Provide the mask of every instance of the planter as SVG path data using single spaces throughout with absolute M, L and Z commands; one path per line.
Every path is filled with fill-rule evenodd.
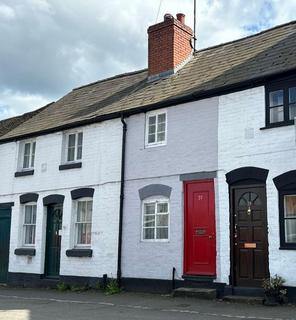
M 269 306 L 276 306 L 280 304 L 280 300 L 278 296 L 273 295 L 269 295 L 265 294 L 264 297 L 264 305 Z

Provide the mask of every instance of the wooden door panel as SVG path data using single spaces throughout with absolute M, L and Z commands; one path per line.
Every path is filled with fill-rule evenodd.
M 0 209 L 0 283 L 6 283 L 8 275 L 9 257 L 10 234 L 11 218 L 11 209 Z
M 54 278 L 59 276 L 60 264 L 61 242 L 61 238 L 60 231 L 62 227 L 62 206 L 58 205 L 54 206 L 49 206 L 47 210 L 47 223 L 46 246 L 45 269 L 45 276 Z
M 216 271 L 216 254 L 215 231 L 215 219 L 214 190 L 213 181 L 202 181 L 196 182 L 185 183 L 185 224 L 184 228 L 185 232 L 184 251 L 184 273 L 194 275 L 215 275 Z
M 262 250 L 256 249 L 253 251 L 254 257 L 254 279 L 262 280 L 265 276 L 265 266 L 264 251 Z
M 234 284 L 240 286 L 261 286 L 263 279 L 269 276 L 268 267 L 268 250 L 267 227 L 267 219 L 266 204 L 265 187 L 256 187 L 238 187 L 233 189 L 233 221 L 234 225 L 233 230 L 233 241 L 234 245 L 233 252 Z

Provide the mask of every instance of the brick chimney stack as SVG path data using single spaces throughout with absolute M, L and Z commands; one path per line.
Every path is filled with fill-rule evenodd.
M 176 19 L 170 14 L 166 14 L 164 17 L 164 21 L 148 28 L 148 72 L 149 80 L 153 81 L 163 77 L 166 77 L 178 71 L 191 57 L 193 50 L 191 44 L 191 40 L 193 36 L 193 32 L 191 28 L 185 25 L 185 15 L 179 12 Z

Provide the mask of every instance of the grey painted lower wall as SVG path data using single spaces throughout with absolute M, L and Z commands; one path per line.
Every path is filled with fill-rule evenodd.
M 130 181 L 126 181 L 126 194 L 124 206 L 123 235 L 123 242 L 122 265 L 123 277 L 130 278 L 167 279 L 172 279 L 172 270 L 174 266 L 177 271 L 177 278 L 181 278 L 183 270 L 183 185 L 178 176 L 173 177 L 168 177 L 149 179 Z M 138 190 L 150 184 L 161 184 L 169 186 L 172 188 L 170 199 L 170 210 L 169 239 L 167 242 L 147 242 L 141 241 L 142 205 Z

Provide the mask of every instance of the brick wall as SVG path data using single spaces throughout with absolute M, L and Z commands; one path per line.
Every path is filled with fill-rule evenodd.
M 190 41 L 192 37 L 192 30 L 187 26 L 178 20 L 173 18 L 172 16 L 168 16 L 163 22 L 152 26 L 148 29 L 149 40 L 148 41 L 148 70 L 149 76 L 157 75 L 169 71 L 173 71 L 189 57 L 192 52 Z
M 219 280 L 227 282 L 230 271 L 229 242 L 229 203 L 228 186 L 225 180 L 225 174 L 234 169 L 246 166 L 253 166 L 268 169 L 269 173 L 267 181 L 267 206 L 269 253 L 269 265 L 271 275 L 278 274 L 284 277 L 289 285 L 296 285 L 296 275 L 294 271 L 296 262 L 296 253 L 292 250 L 279 250 L 280 241 L 279 231 L 278 193 L 272 180 L 276 176 L 290 170 L 296 170 L 296 157 L 295 130 L 294 126 L 282 127 L 265 130 L 260 130 L 265 124 L 265 97 L 264 86 L 223 96 L 219 98 L 218 156 L 219 175 L 218 173 L 219 222 L 217 226 L 217 235 L 219 268 Z
M 1 167 L 1 174 L 5 183 L 0 184 L 0 203 L 13 201 L 15 205 L 12 210 L 9 272 L 44 273 L 46 219 L 46 209 L 43 205 L 42 198 L 51 194 L 61 194 L 65 196 L 63 211 L 61 263 L 60 275 L 74 275 L 100 277 L 105 273 L 111 276 L 116 276 L 119 205 L 120 183 L 122 126 L 119 119 L 83 127 L 83 151 L 82 168 L 60 171 L 63 134 L 59 132 L 43 136 L 37 137 L 36 146 L 35 171 L 33 176 L 20 177 L 16 178 L 14 176 L 17 166 L 18 143 L 12 142 L 0 146 L 1 157 L 0 161 Z M 70 237 L 73 230 L 71 190 L 89 186 L 94 188 L 93 209 L 92 242 L 93 258 L 69 258 L 65 255 L 65 251 L 74 247 Z M 22 245 L 20 234 L 22 222 L 22 213 L 19 202 L 19 195 L 29 192 L 34 192 L 39 194 L 37 206 L 36 241 L 36 256 L 31 259 L 14 255 L 14 249 Z M 41 170 L 45 165 L 46 171 Z

